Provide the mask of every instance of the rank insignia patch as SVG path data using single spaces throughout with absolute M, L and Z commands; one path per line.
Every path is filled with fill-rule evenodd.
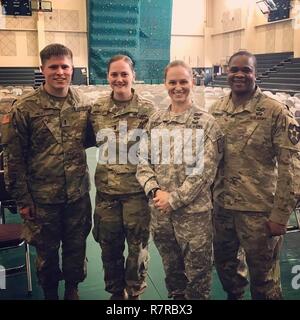
M 288 136 L 290 140 L 292 143 L 292 144 L 296 145 L 300 140 L 300 127 L 293 124 L 289 124 L 288 131 Z

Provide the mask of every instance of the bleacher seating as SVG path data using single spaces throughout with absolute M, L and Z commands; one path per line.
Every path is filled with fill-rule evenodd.
M 44 75 L 40 71 L 39 67 L 0 67 L 0 86 L 31 86 L 36 88 L 42 84 L 44 80 Z M 86 78 L 82 73 L 82 69 L 86 68 L 76 67 L 75 66 L 73 76 L 72 83 L 76 85 L 86 84 Z
M 34 82 L 34 68 L 28 67 L 1 67 L 0 70 L 0 85 L 7 85 L 5 86 L 14 85 L 33 86 Z
M 36 88 L 40 86 L 44 81 L 44 76 L 42 72 L 38 69 L 35 69 L 34 72 L 34 87 Z
M 269 90 L 273 92 L 276 91 L 282 91 L 287 92 L 292 94 L 295 93 L 300 92 L 300 58 L 293 58 L 288 61 L 284 61 L 281 65 L 274 67 L 274 70 L 269 71 L 264 76 L 260 78 L 258 82 L 260 87 L 265 90 Z

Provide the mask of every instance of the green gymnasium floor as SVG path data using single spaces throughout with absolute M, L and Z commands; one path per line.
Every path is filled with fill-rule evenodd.
M 92 235 L 90 234 L 87 245 L 88 273 L 86 280 L 79 286 L 81 300 L 107 300 L 109 295 L 104 289 L 103 273 L 100 255 L 100 249 L 97 243 L 93 239 Z M 292 289 L 292 278 L 297 275 L 291 272 L 293 266 L 298 265 L 300 271 L 300 252 L 299 248 L 300 240 L 300 232 L 286 234 L 281 257 L 281 267 L 283 291 L 285 300 L 300 300 L 300 289 Z M 39 300 L 43 299 L 42 290 L 37 284 L 35 273 L 35 251 L 31 246 L 31 261 L 33 284 L 33 292 L 31 297 L 27 297 L 27 285 L 26 274 L 24 273 L 8 277 L 6 283 L 6 290 L 0 290 L 0 300 Z M 164 283 L 164 272 L 162 266 L 161 259 L 152 241 L 150 241 L 149 248 L 151 260 L 150 261 L 148 283 L 148 287 L 142 297 L 142 300 L 167 300 L 167 293 Z M 18 248 L 13 255 L 11 250 L 0 253 L 0 265 L 13 265 L 22 262 L 23 248 Z M 215 271 L 213 272 L 212 300 L 223 300 L 227 298 L 223 291 Z M 92 178 L 93 177 L 96 161 L 96 149 L 92 148 L 87 151 L 89 165 Z M 7 222 L 12 222 L 19 221 L 19 216 L 7 213 Z M 60 289 L 60 297 L 63 297 L 64 286 L 61 282 Z M 92 186 L 91 196 L 94 200 L 95 190 L 94 186 Z M 250 298 L 249 292 L 247 292 L 246 299 Z M 297 280 L 298 285 L 300 288 L 300 279 Z

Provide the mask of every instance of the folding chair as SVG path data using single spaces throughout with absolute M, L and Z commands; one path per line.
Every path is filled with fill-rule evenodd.
M 294 220 L 292 225 L 288 225 L 287 229 L 287 233 L 300 232 L 300 207 L 296 207 L 294 211 L 293 212 L 294 214 L 294 219 L 290 219 L 291 220 L 289 221 Z M 293 216 L 291 217 L 292 218 L 293 218 Z

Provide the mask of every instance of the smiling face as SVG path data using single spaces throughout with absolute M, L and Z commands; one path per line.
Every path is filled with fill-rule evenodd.
M 184 66 L 178 65 L 169 68 L 166 74 L 165 85 L 172 102 L 172 104 L 177 105 L 186 105 L 191 103 L 190 94 L 191 90 L 193 86 L 193 80 L 191 75 L 189 71 Z
M 62 97 L 66 96 L 70 85 L 73 71 L 73 66 L 72 59 L 68 56 L 53 56 L 49 58 L 51 59 L 47 59 L 41 67 L 42 72 L 45 78 L 45 83 L 44 87 L 47 92 L 53 96 Z
M 108 72 L 107 79 L 113 91 L 113 97 L 117 100 L 130 100 L 132 92 L 131 91 L 134 79 L 135 79 L 135 74 L 130 65 L 126 61 L 122 60 L 118 60 L 111 63 Z
M 228 77 L 227 75 L 229 85 L 231 88 L 233 93 L 237 95 L 241 95 L 250 93 L 254 91 L 255 87 L 256 76 L 256 72 L 254 63 L 253 58 L 249 57 L 245 55 L 238 55 L 233 57 L 229 65 Z

